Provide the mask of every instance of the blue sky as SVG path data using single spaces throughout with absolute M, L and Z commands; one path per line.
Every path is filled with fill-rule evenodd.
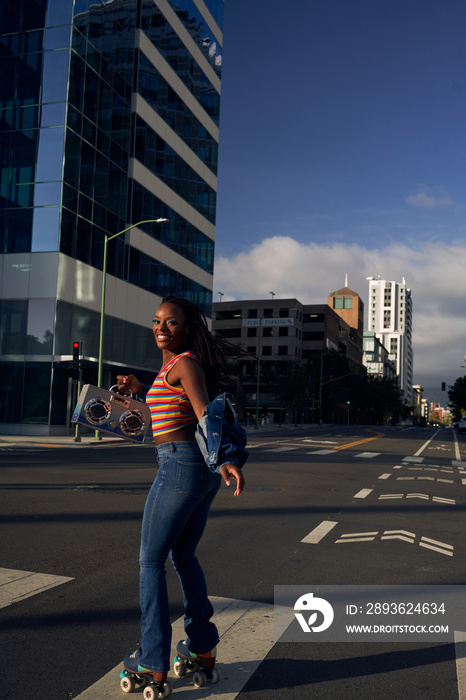
M 451 384 L 460 375 L 466 349 L 466 335 L 464 327 L 466 198 L 465 193 L 466 135 L 466 0 L 407 0 L 287 0 L 226 0 L 225 5 L 216 253 L 214 295 L 221 290 L 227 298 L 258 298 L 273 289 L 277 297 L 292 295 L 307 303 L 326 301 L 328 293 L 342 287 L 347 272 L 350 286 L 367 302 L 369 274 L 399 280 L 405 277 L 413 292 L 415 318 L 414 331 L 415 381 L 424 384 L 430 400 L 446 400 L 437 390 L 440 380 Z M 449 338 L 449 348 L 445 350 L 445 333 Z

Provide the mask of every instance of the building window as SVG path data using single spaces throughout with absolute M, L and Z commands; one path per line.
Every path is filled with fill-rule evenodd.
M 271 356 L 272 354 L 272 347 L 270 346 L 264 346 L 262 349 L 262 355 L 267 356 Z
M 336 309 L 351 309 L 353 305 L 352 303 L 353 301 L 352 297 L 335 296 L 333 299 L 333 308 Z
M 289 309 L 287 308 L 280 308 L 279 311 L 279 316 L 280 318 L 284 318 L 289 317 Z
M 216 310 L 216 321 L 232 320 L 237 318 L 241 318 L 241 309 L 236 309 L 232 310 Z
M 217 329 L 215 333 L 216 337 L 221 338 L 240 338 L 241 336 L 241 328 L 231 328 L 227 329 Z
M 323 323 L 325 319 L 325 317 L 323 313 L 317 314 L 312 314 L 308 313 L 303 315 L 303 322 L 306 323 Z
M 265 308 L 263 312 L 263 317 L 272 317 L 273 315 L 273 309 L 271 308 Z
M 278 355 L 286 355 L 288 354 L 288 350 L 287 346 L 279 346 L 278 349 Z
M 321 332 L 303 331 L 303 342 L 308 341 L 316 341 L 314 340 L 323 341 L 324 339 L 324 332 Z
M 252 319 L 257 318 L 257 309 L 248 309 L 248 318 Z
M 284 326 L 286 327 L 279 327 L 279 336 L 282 337 L 288 336 L 288 331 L 289 331 L 288 327 Z
M 256 337 L 257 335 L 257 328 L 247 328 L 247 337 Z
M 262 330 L 262 336 L 265 337 L 272 337 L 273 335 L 273 327 L 264 327 Z

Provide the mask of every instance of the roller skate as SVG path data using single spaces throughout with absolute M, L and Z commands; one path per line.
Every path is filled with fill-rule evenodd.
M 197 654 L 190 652 L 184 639 L 177 644 L 177 653 L 174 659 L 174 665 L 173 670 L 175 675 L 179 677 L 185 676 L 188 670 L 193 672 L 193 683 L 196 688 L 204 687 L 208 681 L 212 683 L 218 683 L 221 678 L 220 670 L 215 666 L 216 654 L 216 647 L 209 652 L 202 654 Z
M 139 664 L 135 654 L 127 654 L 123 662 L 124 668 L 120 675 L 120 686 L 124 693 L 128 693 L 132 692 L 138 687 L 144 687 L 143 696 L 144 700 L 155 700 L 168 697 L 172 692 L 172 685 L 167 679 L 167 673 L 155 672 L 145 668 Z

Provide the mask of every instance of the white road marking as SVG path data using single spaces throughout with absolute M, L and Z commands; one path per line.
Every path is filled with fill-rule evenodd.
M 413 543 L 414 545 L 414 539 L 412 539 L 400 534 L 394 534 L 392 535 L 385 535 L 380 538 L 383 540 L 395 540 L 395 539 L 407 542 L 408 543 Z
M 384 479 L 384 480 L 389 478 L 392 475 L 389 473 L 383 473 L 385 474 L 381 474 L 378 478 L 379 479 Z
M 420 449 L 415 453 L 414 457 L 418 457 L 428 446 L 433 440 L 440 431 L 441 430 L 437 430 L 431 438 L 422 445 Z
M 453 556 L 453 552 L 454 546 L 444 543 L 425 537 L 421 537 L 421 540 L 419 544 L 422 547 L 430 549 L 448 556 Z
M 222 700 L 234 700 L 275 643 L 274 638 L 273 618 L 274 606 L 266 604 L 218 597 L 210 597 L 215 611 L 214 620 L 219 630 L 220 642 L 218 649 L 218 664 L 222 677 L 218 685 L 207 684 L 205 688 L 194 688 L 192 680 L 192 673 L 188 673 L 183 679 L 175 677 L 172 670 L 168 674 L 174 690 L 174 694 L 187 700 L 200 700 L 214 696 Z M 75 700 L 120 700 L 123 696 L 120 686 L 119 676 L 122 669 L 121 663 L 103 678 L 78 696 Z M 171 659 L 175 656 L 177 642 L 185 636 L 182 616 L 172 624 L 173 640 Z
M 8 606 L 67 582 L 73 580 L 73 578 L 25 571 L 0 568 L 0 608 Z
M 337 441 L 326 440 L 318 439 L 304 439 L 303 442 L 308 443 L 328 444 L 330 445 L 333 444 L 338 444 Z
M 455 452 L 455 456 L 456 460 L 460 460 L 461 458 L 459 446 L 458 441 L 458 440 L 455 430 L 453 433 L 454 438 Z
M 403 459 L 403 462 L 419 463 L 423 462 L 424 458 L 422 457 L 418 457 L 417 454 L 414 456 L 408 456 Z
M 354 456 L 354 457 L 361 458 L 366 458 L 368 459 L 373 458 L 380 455 L 381 453 L 366 452 L 362 452 L 362 453 L 355 455 Z
M 351 533 L 342 534 L 340 538 L 334 543 L 345 543 L 350 542 L 348 543 L 360 542 L 373 541 L 379 532 L 377 531 L 373 532 Z
M 373 490 L 374 489 L 370 489 L 366 488 L 361 490 L 356 494 L 355 493 L 354 498 L 360 498 L 362 499 L 367 497 Z
M 326 455 L 334 453 L 334 451 L 330 449 L 324 449 L 315 451 L 309 452 L 307 452 L 307 454 L 320 455 Z
M 450 479 L 438 478 L 427 476 L 411 476 L 407 477 L 396 477 L 396 480 L 403 481 L 412 480 L 433 481 L 437 481 L 441 483 L 446 483 L 453 484 L 454 480 Z
M 416 498 L 418 499 L 429 500 L 430 498 L 429 494 L 415 493 L 409 493 L 405 495 L 403 494 L 381 494 L 378 498 L 379 500 L 402 499 L 405 497 L 408 499 Z M 446 504 L 450 504 L 455 505 L 456 501 L 453 499 L 448 499 L 442 497 L 432 496 L 432 501 Z
M 277 447 L 279 448 L 274 448 L 265 450 L 265 452 L 285 452 L 294 450 L 298 449 L 295 447 Z
M 316 544 L 320 542 L 338 523 L 338 521 L 324 521 L 311 531 L 306 537 L 301 540 L 302 543 Z
M 382 534 L 387 536 L 392 535 L 400 535 L 398 534 L 404 535 L 410 538 L 415 538 L 415 533 L 412 533 L 408 531 L 402 530 L 390 530 L 385 532 Z
M 447 556 L 453 556 L 454 546 L 444 543 L 423 536 L 419 542 L 419 546 L 430 549 Z M 361 533 L 350 533 L 342 534 L 340 539 L 336 540 L 334 544 L 341 543 L 349 543 L 373 541 L 379 532 L 363 532 Z M 415 543 L 416 534 L 401 530 L 389 530 L 383 532 L 381 536 L 381 540 L 400 540 L 411 544 Z
M 466 700 L 466 632 L 462 631 L 455 631 L 454 634 L 455 649 L 457 678 L 458 692 L 458 700 Z

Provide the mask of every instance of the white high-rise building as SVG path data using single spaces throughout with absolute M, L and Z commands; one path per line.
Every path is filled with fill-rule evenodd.
M 389 358 L 396 363 L 396 370 L 405 403 L 409 405 L 413 404 L 413 363 L 412 340 L 412 300 L 411 291 L 407 286 L 404 277 L 401 282 L 387 281 L 379 277 L 371 277 L 369 281 L 368 330 L 373 331 L 389 353 Z

